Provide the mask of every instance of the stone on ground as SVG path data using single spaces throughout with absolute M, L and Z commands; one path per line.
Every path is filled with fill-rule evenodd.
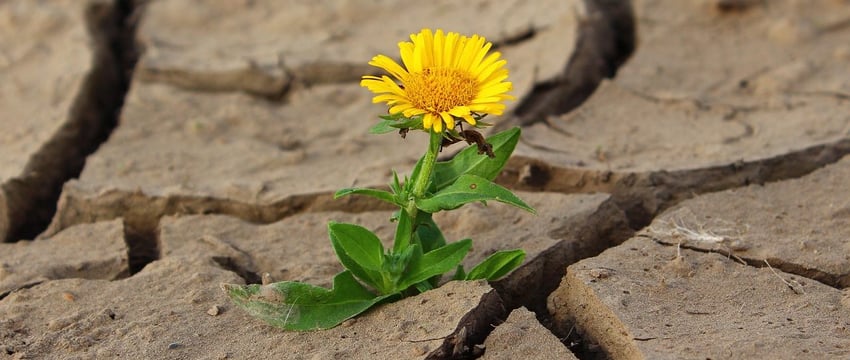
M 513 310 L 505 322 L 497 326 L 484 342 L 485 352 L 481 359 L 553 359 L 577 359 L 557 338 L 536 319 L 535 314 L 524 308 Z

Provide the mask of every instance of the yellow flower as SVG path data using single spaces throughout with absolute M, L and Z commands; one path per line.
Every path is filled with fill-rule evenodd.
M 512 89 L 512 82 L 506 82 L 508 71 L 499 52 L 487 53 L 493 45 L 478 34 L 468 37 L 452 32 L 444 33 L 439 29 L 434 33 L 429 29 L 424 29 L 410 36 L 412 42 L 403 41 L 398 44 L 404 68 L 388 56 L 378 54 L 368 64 L 383 69 L 393 76 L 395 81 L 388 76 L 362 76 L 361 85 L 376 94 L 372 103 L 387 102 L 390 114 L 401 114 L 407 118 L 422 115 L 423 128 L 441 132 L 444 124 L 447 129 L 454 129 L 456 119 L 462 119 L 473 126 L 477 123 L 472 113 L 499 115 L 503 113 L 505 106 L 502 101 L 514 98 L 506 93 Z

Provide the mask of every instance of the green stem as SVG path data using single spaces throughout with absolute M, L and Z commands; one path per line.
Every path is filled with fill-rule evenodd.
M 412 198 L 407 208 L 408 212 L 412 219 L 416 219 L 417 210 L 414 201 L 423 197 L 427 188 L 437 157 L 442 140 L 442 133 L 434 132 L 433 130 L 429 132 L 430 134 L 429 146 L 425 155 L 417 178 L 413 179 L 414 183 Z
M 429 131 L 430 136 L 429 145 L 426 153 L 423 158 L 416 178 L 410 180 L 413 184 L 412 192 L 409 196 L 407 204 L 399 214 L 400 218 L 397 226 L 393 250 L 394 253 L 400 253 L 409 246 L 411 241 L 415 241 L 414 233 L 416 229 L 415 219 L 417 218 L 418 209 L 416 207 L 416 200 L 422 198 L 425 194 L 435 164 L 442 140 L 442 134 L 437 132 Z

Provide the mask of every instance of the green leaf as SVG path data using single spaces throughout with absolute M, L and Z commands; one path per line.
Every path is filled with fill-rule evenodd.
M 464 174 L 457 178 L 455 182 L 442 190 L 434 194 L 432 197 L 418 200 L 416 203 L 417 208 L 427 212 L 433 213 L 443 210 L 449 210 L 457 208 L 464 204 L 477 201 L 495 200 L 518 207 L 529 212 L 534 213 L 534 209 L 529 206 L 507 189 L 479 176 L 475 175 Z
M 458 265 L 455 273 L 452 278 L 452 280 L 466 280 L 466 273 L 465 273 L 463 265 L 461 264 L 462 265 Z
M 413 222 L 410 216 L 404 208 L 399 210 L 398 222 L 396 229 L 393 248 L 393 252 L 398 253 L 409 246 L 413 229 Z
M 398 252 L 390 252 L 384 255 L 384 260 L 382 272 L 384 273 L 389 280 L 391 284 L 395 284 L 402 276 L 406 270 L 411 258 L 417 256 L 416 246 L 407 246 L 407 247 Z M 393 292 L 392 290 L 387 292 Z
M 367 188 L 347 188 L 337 191 L 334 195 L 334 199 L 353 194 L 369 196 L 374 198 L 398 205 L 398 203 L 394 194 L 390 192 L 383 190 Z
M 443 246 L 446 244 L 445 238 L 438 226 L 433 220 L 431 213 L 420 211 L 417 212 L 416 227 L 416 231 L 414 235 L 417 237 L 418 243 L 422 246 L 423 252 L 428 252 Z
M 414 167 L 408 179 L 407 176 L 403 185 L 404 187 L 403 189 L 404 193 L 411 194 L 413 191 L 413 182 L 415 182 L 410 179 L 417 179 L 423 163 L 425 156 L 424 154 L 417 162 Z M 430 178 L 433 179 L 433 171 Z
M 499 251 L 491 255 L 486 259 L 474 267 L 465 277 L 466 280 L 475 280 L 480 279 L 495 280 L 507 274 L 514 269 L 521 265 L 525 257 L 525 252 L 522 250 L 518 250 Z
M 414 285 L 417 290 L 421 293 L 423 293 L 427 291 L 431 290 L 435 287 L 428 281 L 422 281 L 415 284 Z
M 281 282 L 265 285 L 254 284 L 250 285 L 221 284 L 222 289 L 237 305 L 252 315 L 261 319 L 274 326 L 288 330 L 304 331 L 311 330 L 329 329 L 361 313 L 395 294 L 375 296 L 354 279 L 351 272 L 343 271 L 334 277 L 332 290 L 298 282 Z
M 401 118 L 396 122 L 390 125 L 392 127 L 397 129 L 401 129 L 405 128 L 415 130 L 419 130 L 424 128 L 423 126 L 422 115 L 419 116 L 415 116 L 411 118 Z
M 393 177 L 393 181 L 390 185 L 392 192 L 396 195 L 401 195 L 402 193 L 402 187 L 401 187 L 397 172 L 394 170 L 392 170 Z
M 399 130 L 396 128 L 392 127 L 392 123 L 393 125 L 397 121 L 384 119 L 384 120 L 379 121 L 379 123 L 370 128 L 369 131 L 370 134 L 382 134 L 391 132 Z
M 398 284 L 397 289 L 405 289 L 415 284 L 426 280 L 434 276 L 443 274 L 455 268 L 463 259 L 466 255 L 472 244 L 470 238 L 448 244 L 425 254 L 420 257 L 412 257 L 408 267 L 408 271 Z
M 353 275 L 382 292 L 387 293 L 387 286 L 381 273 L 383 258 L 383 247 L 377 236 L 367 229 L 353 224 L 330 222 L 328 226 L 330 239 L 337 256 L 345 268 L 351 271 Z
M 421 115 L 415 116 L 411 118 L 404 117 L 402 113 L 379 116 L 382 120 L 377 124 L 370 128 L 369 132 L 373 134 L 381 134 L 399 130 L 400 129 L 407 129 L 418 130 L 423 129 L 423 121 Z
M 499 174 L 511 155 L 519 139 L 521 131 L 516 127 L 491 136 L 485 140 L 492 145 L 495 158 L 490 158 L 478 153 L 477 147 L 470 146 L 459 152 L 450 161 L 436 162 L 434 170 L 434 191 L 438 191 L 453 183 L 458 177 L 464 174 L 476 175 L 491 181 Z

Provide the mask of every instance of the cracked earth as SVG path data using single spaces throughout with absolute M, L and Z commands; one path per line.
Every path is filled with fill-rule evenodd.
M 850 65 L 850 0 L 694 0 L 390 1 L 112 0 L 0 1 L 0 202 L 0 358 L 315 359 L 349 358 L 624 359 L 847 359 L 850 355 Z M 326 236 L 329 220 L 363 224 L 389 242 L 391 208 L 363 198 L 331 199 L 335 189 L 352 186 L 385 186 L 393 169 L 408 173 L 426 145 L 424 136 L 367 135 L 376 115 L 386 112 L 357 81 L 375 70 L 365 63 L 376 53 L 395 54 L 397 42 L 424 27 L 485 35 L 507 59 L 516 98 L 495 128 L 523 127 L 521 143 L 498 180 L 538 210 L 535 217 L 498 204 L 469 206 L 435 217 L 449 239 L 472 236 L 475 245 L 466 263 L 475 263 L 500 249 L 523 248 L 528 255 L 523 266 L 497 282 L 451 282 L 436 290 L 379 307 L 330 331 L 289 334 L 248 316 L 230 303 L 217 284 L 293 280 L 326 286 L 340 269 Z

